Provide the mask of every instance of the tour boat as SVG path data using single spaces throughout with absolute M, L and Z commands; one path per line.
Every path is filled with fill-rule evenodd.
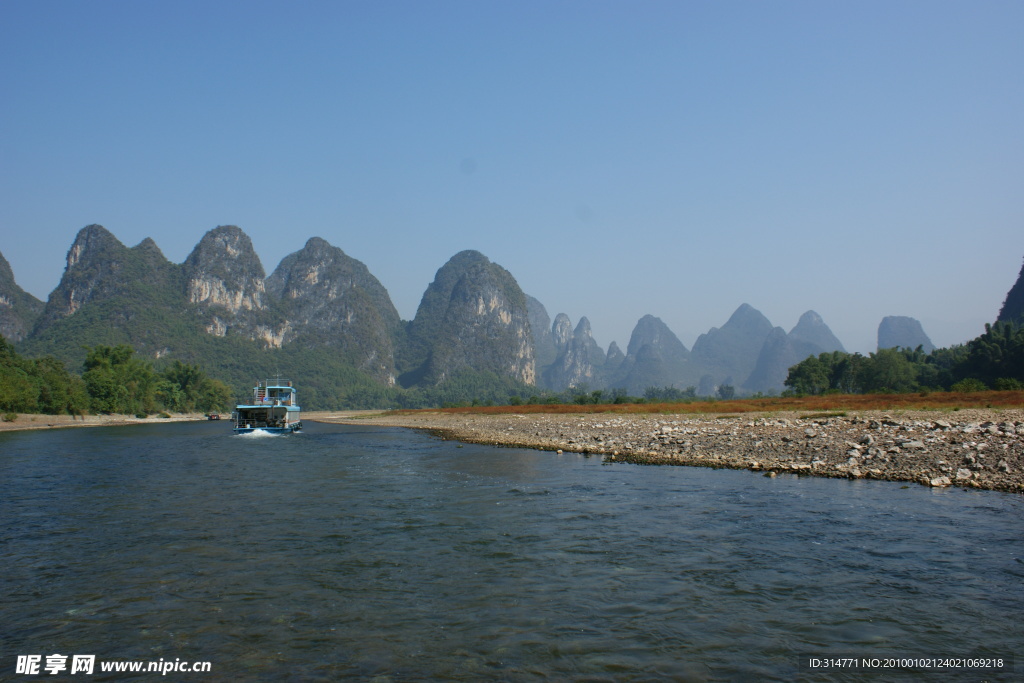
M 275 379 L 257 383 L 254 388 L 251 402 L 237 405 L 234 414 L 234 432 L 241 434 L 251 433 L 259 431 L 272 434 L 286 434 L 298 431 L 303 427 L 300 418 L 300 408 L 296 401 L 296 391 L 290 380 Z

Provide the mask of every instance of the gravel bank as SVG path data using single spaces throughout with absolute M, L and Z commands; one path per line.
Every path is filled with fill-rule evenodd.
M 788 472 L 805 475 L 912 482 L 934 487 L 955 486 L 1024 493 L 1024 411 L 1018 409 L 883 413 L 861 412 L 839 415 L 802 415 L 797 413 L 676 415 L 654 414 L 528 414 L 484 415 L 425 412 L 406 415 L 322 413 L 310 418 L 320 421 L 366 425 L 370 424 L 426 429 L 446 438 L 477 443 L 604 455 L 606 461 L 656 465 L 680 465 L 765 471 L 766 477 Z

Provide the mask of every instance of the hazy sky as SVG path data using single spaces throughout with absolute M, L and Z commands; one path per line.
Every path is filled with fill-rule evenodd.
M 598 343 L 626 345 L 635 321 L 648 312 L 663 319 L 687 346 L 746 301 L 788 331 L 808 308 L 818 311 L 849 350 L 873 351 L 878 323 L 886 315 L 916 316 L 938 346 L 964 342 L 994 318 L 1024 259 L 1024 1 L 609 2 L 594 1 L 154 2 L 2 0 L 0 9 L 0 247 L 21 286 L 44 300 L 59 281 L 73 237 L 85 225 L 99 222 L 130 247 L 152 236 L 170 260 L 181 263 L 209 228 L 233 223 L 249 234 L 268 273 L 313 235 L 322 237 L 367 265 L 389 291 L 402 317 L 409 320 L 437 269 L 459 250 L 476 248 L 509 270 L 550 312 L 589 317 Z

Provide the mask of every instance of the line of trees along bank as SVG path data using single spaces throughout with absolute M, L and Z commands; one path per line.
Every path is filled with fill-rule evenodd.
M 9 342 L 0 337 L 0 411 L 7 416 L 14 413 L 66 414 L 79 415 L 91 412 L 144 415 L 162 412 L 213 412 L 225 409 L 230 403 L 232 392 L 224 382 L 208 377 L 199 367 L 176 362 L 158 373 L 151 364 L 135 356 L 132 347 L 126 345 L 94 347 L 88 350 L 81 377 L 68 372 L 61 362 L 51 357 L 29 359 L 19 356 Z
M 199 367 L 177 361 L 158 372 L 127 345 L 93 347 L 87 350 L 81 376 L 68 372 L 61 361 L 50 357 L 30 359 L 19 356 L 10 343 L 0 337 L 0 413 L 83 414 L 89 412 L 105 413 L 150 414 L 161 412 L 221 412 L 230 405 L 233 392 L 227 384 L 207 376 Z M 984 334 L 966 344 L 925 353 L 920 349 L 884 349 L 867 356 L 837 352 L 810 357 L 791 368 L 785 384 L 793 394 L 912 392 L 930 390 L 978 391 L 1024 389 L 1024 320 L 1013 323 L 1001 322 L 987 326 Z M 335 396 L 334 385 L 309 386 L 312 402 L 332 407 L 404 408 L 497 403 L 585 403 L 695 400 L 695 388 L 650 387 L 642 398 L 628 397 L 623 389 L 589 391 L 582 387 L 552 395 L 493 374 L 466 373 L 432 389 L 403 389 L 377 385 L 345 375 L 346 392 Z M 338 372 L 326 356 L 313 380 L 322 380 Z M 732 398 L 733 387 L 720 387 L 718 399 Z
M 922 349 L 882 349 L 866 356 L 841 352 L 826 353 L 810 357 L 790 369 L 785 384 L 794 394 L 853 393 L 899 393 L 934 390 L 970 391 L 1024 389 L 1024 323 L 998 322 L 987 326 L 984 334 L 966 344 L 936 350 L 927 355 Z

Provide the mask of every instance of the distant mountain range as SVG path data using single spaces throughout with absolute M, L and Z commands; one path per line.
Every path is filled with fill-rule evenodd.
M 310 407 L 373 403 L 374 392 L 389 387 L 441 387 L 447 383 L 496 380 L 528 390 L 603 389 L 620 388 L 639 396 L 649 387 L 694 387 L 699 395 L 711 395 L 722 385 L 731 385 L 740 393 L 782 391 L 788 368 L 810 355 L 843 350 L 843 346 L 816 312 L 808 311 L 788 333 L 748 304 L 741 305 L 722 326 L 701 334 L 690 351 L 659 318 L 645 314 L 637 323 L 624 354 L 614 342 L 605 351 L 594 339 L 586 316 L 575 324 L 562 312 L 551 318 L 541 301 L 524 294 L 512 274 L 477 251 L 461 251 L 441 267 L 425 291 L 413 321 L 401 321 L 387 291 L 363 264 L 317 236 L 288 256 L 267 276 L 248 236 L 236 226 L 220 226 L 208 232 L 181 265 L 168 261 L 151 238 L 129 249 L 102 226 L 90 225 L 80 230 L 69 251 L 63 278 L 44 304 L 17 286 L 8 262 L 0 254 L 0 333 L 28 355 L 53 354 L 77 370 L 89 345 L 127 343 L 145 357 L 198 363 L 242 389 L 254 378 L 284 372 L 310 389 L 305 401 Z M 879 346 L 933 347 L 918 322 L 911 318 L 886 317 L 879 328 Z M 1024 307 L 1020 278 L 1004 304 L 1004 314 Z

